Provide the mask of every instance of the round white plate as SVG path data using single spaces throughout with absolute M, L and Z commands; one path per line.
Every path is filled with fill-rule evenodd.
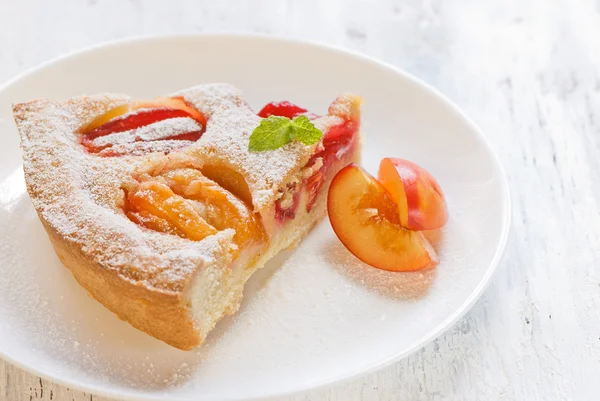
M 481 133 L 457 108 L 436 91 L 403 72 L 370 58 L 332 48 L 264 37 L 226 35 L 194 36 L 132 40 L 98 47 L 52 61 L 13 80 L 0 90 L 0 219 L 0 356 L 50 380 L 95 393 L 118 397 L 181 400 L 219 400 L 256 399 L 300 392 L 349 378 L 381 367 L 412 353 L 444 331 L 476 302 L 497 266 L 509 229 L 510 204 L 507 183 L 498 161 Z M 336 238 L 326 219 L 291 253 L 282 254 L 250 280 L 240 313 L 220 323 L 202 348 L 187 352 L 176 350 L 130 327 L 88 296 L 59 261 L 28 198 L 23 177 L 18 136 L 11 114 L 11 103 L 45 97 L 63 99 L 75 95 L 99 92 L 124 92 L 140 98 L 153 97 L 193 85 L 212 82 L 228 82 L 240 87 L 255 110 L 271 100 L 288 100 L 321 114 L 337 95 L 348 90 L 364 97 L 364 166 L 374 174 L 382 156 L 410 158 L 437 176 L 449 202 L 450 220 L 436 243 L 441 262 L 437 269 L 422 273 L 390 273 L 368 267 L 351 256 Z

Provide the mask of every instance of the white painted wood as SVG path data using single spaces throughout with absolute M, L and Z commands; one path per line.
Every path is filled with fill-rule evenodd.
M 347 384 L 292 398 L 292 400 L 541 400 L 591 400 L 600 399 L 600 279 L 600 179 L 600 2 L 592 0 L 471 1 L 409 0 L 201 1 L 54 0 L 0 0 L 0 82 L 51 57 L 101 42 L 134 35 L 235 31 L 259 32 L 325 42 L 358 50 L 399 66 L 439 88 L 468 113 L 489 137 L 508 172 L 514 204 L 514 224 L 506 255 L 489 289 L 475 307 L 447 333 L 415 354 L 390 367 Z M 0 360 L 0 400 L 107 400 L 46 382 Z

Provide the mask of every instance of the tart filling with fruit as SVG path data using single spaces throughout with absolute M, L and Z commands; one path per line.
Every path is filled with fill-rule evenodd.
M 200 345 L 219 319 L 238 310 L 246 280 L 278 252 L 297 244 L 327 212 L 327 193 L 334 176 L 349 163 L 358 162 L 360 154 L 360 98 L 346 94 L 337 98 L 322 117 L 287 102 L 269 103 L 257 114 L 247 105 L 238 89 L 226 84 L 200 85 L 156 100 L 135 101 L 124 95 L 103 95 L 76 97 L 66 101 L 38 100 L 14 105 L 14 115 L 21 137 L 26 183 L 33 204 L 60 259 L 89 294 L 131 325 L 179 349 L 190 349 Z M 417 215 L 412 223 L 423 224 Z

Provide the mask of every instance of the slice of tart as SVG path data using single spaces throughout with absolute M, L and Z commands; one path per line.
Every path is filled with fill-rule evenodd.
M 287 102 L 269 104 L 257 115 L 243 99 L 239 90 L 227 84 L 210 84 L 186 89 L 171 96 L 148 101 L 135 101 L 124 95 L 103 95 L 76 97 L 64 102 L 38 100 L 14 105 L 14 116 L 20 133 L 26 183 L 33 204 L 60 259 L 89 294 L 133 326 L 177 348 L 190 349 L 200 345 L 218 320 L 238 310 L 245 281 L 277 253 L 298 243 L 326 213 L 326 194 L 332 178 L 343 167 L 360 157 L 360 98 L 343 94 L 333 102 L 326 115 L 319 117 Z M 295 141 L 275 150 L 260 152 L 249 151 L 249 137 L 262 119 L 271 115 L 286 117 L 307 116 L 324 135 L 317 144 L 308 145 Z

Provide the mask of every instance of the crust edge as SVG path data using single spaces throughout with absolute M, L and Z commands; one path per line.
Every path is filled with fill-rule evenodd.
M 89 296 L 95 299 L 120 318 L 136 328 L 181 350 L 190 350 L 200 345 L 203 340 L 203 336 L 195 325 L 191 310 L 188 303 L 186 294 L 181 292 L 171 293 L 153 290 L 126 279 L 115 272 L 107 269 L 85 256 L 80 247 L 61 236 L 39 215 L 40 219 L 58 256 L 63 264 L 69 269 L 78 283 L 87 291 Z

